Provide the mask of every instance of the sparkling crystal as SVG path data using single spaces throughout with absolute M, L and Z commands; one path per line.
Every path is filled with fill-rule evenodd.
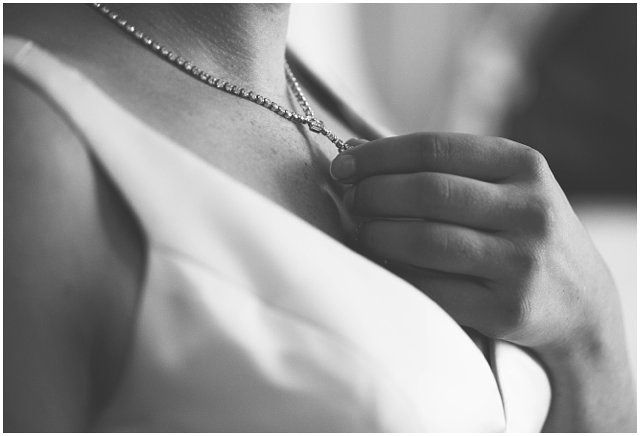
M 172 52 L 147 36 L 140 30 L 138 30 L 115 12 L 110 11 L 108 7 L 102 4 L 95 4 L 96 7 L 115 23 L 121 26 L 128 32 L 155 51 L 159 52 L 170 61 L 182 67 L 196 78 L 210 85 L 241 97 L 249 99 L 258 104 L 297 124 L 306 124 L 311 131 L 322 134 L 335 144 L 340 152 L 346 150 L 348 146 L 334 134 L 326 129 L 322 121 L 315 118 L 306 100 L 297 80 L 285 61 L 285 70 L 291 91 L 301 106 L 304 116 L 289 110 L 254 92 L 214 77 L 199 68 L 184 58 Z
M 317 133 L 321 132 L 323 130 L 324 126 L 322 121 L 315 118 L 307 118 L 307 123 L 310 130 Z

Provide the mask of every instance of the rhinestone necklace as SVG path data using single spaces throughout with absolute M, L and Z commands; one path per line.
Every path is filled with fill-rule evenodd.
M 289 88 L 302 110 L 304 115 L 293 112 L 271 100 L 246 88 L 237 86 L 226 80 L 217 77 L 203 70 L 188 60 L 160 44 L 138 29 L 131 23 L 105 5 L 97 3 L 92 6 L 112 22 L 152 51 L 181 70 L 194 78 L 211 87 L 250 101 L 267 109 L 279 116 L 293 123 L 300 125 L 306 125 L 310 131 L 327 137 L 336 147 L 340 153 L 348 148 L 345 142 L 340 139 L 332 132 L 325 127 L 323 121 L 315 117 L 314 113 L 305 97 L 300 85 L 286 61 L 284 67 Z

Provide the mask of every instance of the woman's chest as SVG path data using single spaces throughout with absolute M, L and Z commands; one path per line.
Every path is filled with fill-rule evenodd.
M 213 167 L 221 171 L 313 225 L 338 240 L 343 240 L 344 231 L 341 222 L 341 200 L 343 187 L 332 180 L 329 174 L 330 161 L 338 154 L 335 146 L 327 139 L 311 132 L 304 126 L 297 125 L 254 103 L 216 89 L 187 81 L 167 91 L 145 94 L 149 97 L 132 99 L 126 87 L 112 85 L 116 99 L 143 121 Z M 338 127 L 338 132 L 346 140 L 350 132 L 321 110 L 314 108 L 330 125 Z
M 174 106 L 169 109 L 167 103 L 159 103 L 154 107 L 166 109 L 159 111 L 142 110 L 138 113 L 148 113 L 146 122 L 213 167 L 223 172 L 338 240 L 343 240 L 343 230 L 340 219 L 342 187 L 331 179 L 329 172 L 330 161 L 338 154 L 333 145 L 325 138 L 311 133 L 303 126 L 296 125 L 258 106 L 243 100 L 236 101 L 232 95 L 214 95 L 204 101 L 191 100 L 191 107 Z M 256 220 L 261 218 L 256 210 Z M 207 92 L 221 92 L 207 89 Z

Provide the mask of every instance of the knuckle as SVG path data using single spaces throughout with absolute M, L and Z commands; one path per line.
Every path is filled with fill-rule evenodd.
M 532 149 L 532 148 L 511 139 L 502 137 L 491 137 L 497 144 L 501 148 L 506 152 L 521 151 L 524 149 Z
M 421 162 L 428 166 L 433 166 L 434 163 L 441 163 L 450 160 L 451 156 L 451 144 L 449 140 L 445 135 L 429 135 L 427 140 L 421 148 Z
M 420 183 L 421 201 L 426 209 L 441 208 L 446 206 L 454 201 L 453 185 L 449 178 L 440 176 L 434 173 L 424 173 L 421 177 Z
M 437 199 L 438 198 L 444 205 L 452 201 L 452 185 L 450 179 L 442 177 L 437 179 L 437 182 L 435 186 Z
M 449 159 L 451 155 L 451 145 L 447 137 L 442 135 L 434 135 L 432 142 L 433 148 L 432 152 L 434 160 L 440 160 L 444 161 Z
M 514 288 L 521 290 L 529 288 L 530 284 L 535 281 L 537 276 L 544 266 L 544 258 L 542 250 L 540 250 L 537 238 L 527 241 L 519 240 L 508 241 L 511 247 L 508 251 L 508 256 L 502 260 L 505 266 L 505 270 L 504 274 Z
M 520 159 L 519 159 L 521 167 L 526 174 L 535 178 L 541 178 L 550 170 L 546 159 L 539 151 L 527 146 L 521 146 Z
M 494 331 L 492 332 L 497 338 L 507 339 L 517 337 L 519 333 L 525 329 L 530 316 L 530 307 L 526 299 L 517 294 L 505 297 L 500 302 L 496 304 L 496 320 L 499 320 L 493 325 Z
M 517 276 L 526 280 L 526 278 L 536 270 L 538 266 L 540 261 L 534 250 L 530 249 L 527 247 L 522 249 L 517 250 L 512 256 L 511 263 L 514 267 Z
M 438 231 L 438 229 L 432 226 L 428 226 L 422 233 L 420 239 L 422 244 L 425 244 L 435 254 L 443 255 L 448 258 L 454 248 L 454 243 L 449 232 Z
M 541 195 L 534 194 L 529 197 L 524 213 L 525 227 L 526 230 L 536 236 L 541 236 L 548 235 L 552 230 L 556 222 L 555 210 L 549 199 Z
M 476 241 L 469 239 L 463 239 L 454 244 L 450 244 L 453 248 L 454 253 L 462 259 L 469 265 L 472 267 L 476 267 L 483 263 L 483 260 L 486 259 L 485 251 L 486 251 L 482 245 Z
M 498 144 L 504 148 L 506 148 L 521 147 L 522 145 L 510 139 L 502 137 L 493 137 L 493 138 Z
M 521 330 L 526 324 L 529 314 L 529 306 L 526 302 L 526 300 L 516 293 L 514 297 L 508 299 L 503 310 L 504 317 L 503 318 L 503 326 L 511 335 Z
M 482 243 L 471 238 L 466 237 L 450 231 L 437 231 L 426 236 L 424 243 L 428 246 L 435 246 L 439 253 L 448 259 L 456 259 L 471 267 L 476 267 L 483 263 L 487 256 L 487 250 Z

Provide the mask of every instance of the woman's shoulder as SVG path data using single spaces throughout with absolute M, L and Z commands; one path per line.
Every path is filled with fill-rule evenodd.
M 4 110 L 4 238 L 5 268 L 4 293 L 5 315 L 4 328 L 5 365 L 13 375 L 4 387 L 14 401 L 5 410 L 7 429 L 78 430 L 90 412 L 88 405 L 109 394 L 106 386 L 92 387 L 99 378 L 114 384 L 130 331 L 144 267 L 144 240 L 133 216 L 108 179 L 93 161 L 82 141 L 82 137 L 50 103 L 14 71 L 6 68 L 3 82 Z M 49 398 L 56 407 L 32 402 L 33 398 Z
M 21 35 L 37 40 L 44 39 L 50 40 L 61 34 L 64 36 L 65 32 L 59 32 L 65 27 L 67 27 L 67 33 L 72 30 L 68 26 L 68 20 L 74 18 L 83 11 L 82 5 L 64 4 L 6 4 L 3 8 L 4 19 L 3 22 L 3 33 Z

